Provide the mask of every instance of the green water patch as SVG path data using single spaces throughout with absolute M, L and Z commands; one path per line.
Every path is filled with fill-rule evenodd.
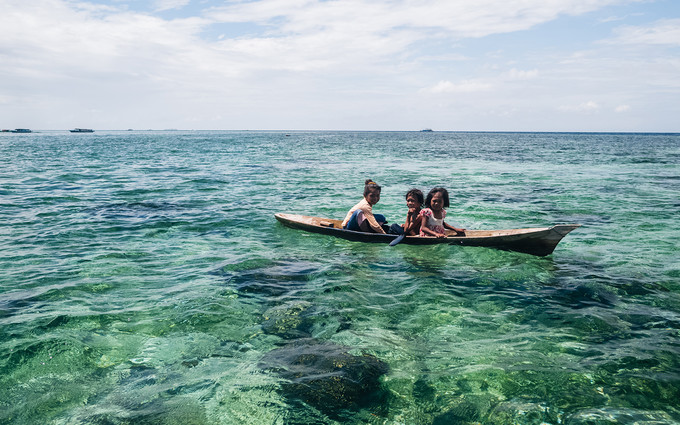
M 9 165 L 0 178 L 7 205 L 0 222 L 0 326 L 0 423 L 213 424 L 554 424 L 678 424 L 678 321 L 677 228 L 677 135 L 397 132 L 236 132 L 98 132 L 93 139 L 65 135 L 30 135 L 4 152 Z M 376 210 L 395 222 L 405 219 L 404 193 L 412 187 L 446 186 L 453 197 L 446 219 L 467 228 L 521 228 L 572 222 L 584 224 L 561 241 L 548 258 L 476 247 L 361 244 L 287 228 L 273 219 L 276 211 L 340 218 L 360 199 L 366 177 L 384 186 Z M 263 359 L 288 359 L 292 369 L 306 367 L 305 359 L 337 367 L 323 349 L 363 371 L 387 368 L 354 393 L 337 369 L 326 370 L 340 385 L 319 384 L 329 393 L 294 386 L 316 374 L 293 376 L 263 365 Z M 365 403 L 359 393 L 378 401 Z

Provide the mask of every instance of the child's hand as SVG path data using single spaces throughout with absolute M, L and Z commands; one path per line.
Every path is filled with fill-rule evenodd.
M 443 233 L 437 233 L 436 237 L 439 238 L 446 238 L 447 236 Z

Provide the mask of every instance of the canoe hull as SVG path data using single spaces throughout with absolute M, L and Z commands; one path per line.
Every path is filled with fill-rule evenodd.
M 443 238 L 408 236 L 403 239 L 401 244 L 418 245 L 450 244 L 455 245 L 485 247 L 520 252 L 540 256 L 550 255 L 562 238 L 581 225 L 575 224 L 566 224 L 543 228 L 512 229 L 502 230 L 466 230 L 466 236 L 450 236 Z M 398 235 L 360 232 L 342 229 L 340 220 L 292 214 L 277 213 L 274 217 L 285 226 L 310 232 L 328 235 L 352 241 L 372 243 L 391 243 Z

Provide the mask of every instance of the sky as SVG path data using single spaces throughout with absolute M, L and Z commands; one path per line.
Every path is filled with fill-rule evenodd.
M 177 0 L 0 0 L 0 128 L 63 129 L 78 127 L 101 129 L 309 130 L 409 131 L 430 128 L 439 131 L 553 131 L 680 132 L 680 0 Z

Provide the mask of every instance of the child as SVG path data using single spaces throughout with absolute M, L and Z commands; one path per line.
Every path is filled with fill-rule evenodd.
M 420 236 L 432 236 L 442 238 L 446 238 L 446 228 L 455 231 L 457 236 L 465 236 L 465 229 L 456 228 L 444 222 L 446 214 L 445 208 L 449 207 L 449 196 L 447 190 L 441 187 L 434 187 L 428 194 L 425 203 L 426 207 L 419 212 L 422 217 L 422 223 L 420 229 Z
M 403 226 L 403 231 L 406 236 L 418 236 L 421 227 L 422 219 L 420 215 L 421 207 L 424 201 L 423 193 L 418 189 L 411 189 L 406 193 L 405 197 L 408 210 L 405 222 Z
M 342 223 L 343 229 L 366 232 L 385 233 L 381 225 L 386 222 L 385 216 L 378 214 L 374 215 L 372 212 L 372 206 L 378 203 L 380 198 L 381 187 L 370 179 L 365 180 L 364 194 L 364 198 L 349 211 Z

